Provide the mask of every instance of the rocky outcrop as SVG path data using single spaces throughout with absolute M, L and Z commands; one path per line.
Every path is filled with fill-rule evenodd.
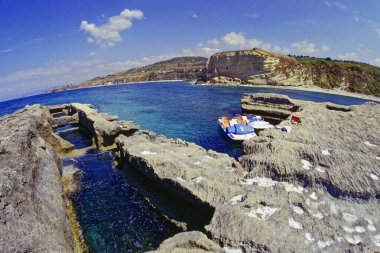
M 376 127 L 379 123 L 379 106 L 371 103 L 360 106 L 345 107 L 331 104 L 319 104 L 294 100 L 282 96 L 277 98 L 271 95 L 268 103 L 262 102 L 261 106 L 276 106 L 275 102 L 281 101 L 285 103 L 284 111 L 299 105 L 296 112 L 302 116 L 303 125 L 293 126 L 291 132 L 282 132 L 278 129 L 266 130 L 260 133 L 256 139 L 243 143 L 247 154 L 239 159 L 239 163 L 225 155 L 206 150 L 196 145 L 179 140 L 173 140 L 147 132 L 140 132 L 130 137 L 119 136 L 116 140 L 118 148 L 118 156 L 121 162 L 133 167 L 156 184 L 160 185 L 172 193 L 200 208 L 212 207 L 212 212 L 205 229 L 212 240 L 221 244 L 226 251 L 261 252 L 361 252 L 365 251 L 374 252 L 379 250 L 380 240 L 378 211 L 380 207 L 379 198 L 379 133 Z M 281 124 L 291 124 L 287 120 Z M 366 124 L 359 123 L 364 119 Z M 369 126 L 373 132 L 367 131 Z
M 48 143 L 52 133 L 52 129 L 48 121 L 49 113 L 47 109 L 38 105 L 23 109 L 12 115 L 0 118 L 0 211 L 0 252 L 72 252 L 72 237 L 67 220 L 65 203 L 62 185 L 60 181 L 61 176 L 58 161 L 53 147 Z
M 361 106 L 353 106 L 349 107 L 336 105 L 328 103 L 316 103 L 293 100 L 294 104 L 298 104 L 301 109 L 296 113 L 302 117 L 302 126 L 295 126 L 289 135 L 275 130 L 262 132 L 258 138 L 244 143 L 244 149 L 247 155 L 239 159 L 250 172 L 250 176 L 264 175 L 268 177 L 294 181 L 298 181 L 302 185 L 323 186 L 334 196 L 345 196 L 361 198 L 380 198 L 380 183 L 378 179 L 380 171 L 379 156 L 380 132 L 378 127 L 380 123 L 380 105 L 373 103 L 367 103 Z M 253 94 L 252 98 L 258 107 L 260 103 L 265 107 L 277 109 L 276 105 L 270 103 L 260 102 Z M 277 96 L 281 100 L 285 96 L 272 94 L 272 99 Z M 280 123 L 290 125 L 288 120 Z M 245 94 L 246 100 L 250 99 Z
M 278 116 L 279 112 L 283 112 L 282 118 L 295 112 L 302 118 L 302 125 L 292 125 L 291 132 L 283 132 L 278 129 L 271 129 L 260 132 L 257 138 L 243 143 L 246 154 L 237 161 L 225 154 L 221 154 L 178 139 L 171 139 L 146 131 L 137 131 L 133 123 L 125 133 L 113 116 L 99 113 L 88 105 L 74 104 L 68 106 L 67 116 L 77 115 L 79 125 L 83 125 L 102 145 L 115 141 L 117 145 L 116 160 L 126 168 L 134 170 L 143 175 L 153 184 L 194 207 L 185 220 L 175 220 L 182 224 L 191 219 L 200 224 L 202 233 L 197 231 L 181 233 L 163 242 L 157 252 L 252 252 L 375 252 L 380 250 L 380 218 L 378 214 L 380 207 L 380 139 L 379 124 L 380 106 L 371 102 L 360 106 L 342 106 L 329 103 L 317 103 L 294 100 L 284 96 L 269 94 L 245 95 L 242 101 L 255 113 L 258 109 L 270 116 Z M 64 192 L 60 182 L 61 174 L 53 146 L 58 147 L 54 139 L 49 109 L 36 105 L 24 109 L 13 115 L 0 118 L 0 211 L 0 247 L 3 252 L 71 252 L 73 247 L 87 252 L 79 226 L 75 221 L 75 213 L 70 201 L 64 202 L 63 194 L 69 195 L 76 190 L 79 171 L 72 167 L 64 167 L 62 180 L 66 187 Z M 65 202 L 76 239 L 74 245 L 67 220 Z M 290 121 L 286 118 L 279 124 L 290 126 Z
M 220 52 L 211 56 L 208 61 L 208 79 L 210 83 L 216 84 L 220 83 L 224 84 L 234 82 L 234 83 L 253 84 L 280 85 L 307 86 L 313 85 L 312 76 L 308 73 L 307 69 L 303 68 L 294 58 L 283 55 L 277 54 L 255 48 L 251 50 L 247 50 Z M 287 67 L 287 71 L 282 70 Z
M 301 104 L 295 101 L 284 95 L 273 94 L 265 93 L 256 93 L 254 94 L 244 94 L 241 100 L 242 110 L 244 113 L 265 116 L 269 116 L 273 118 L 277 118 L 284 119 L 288 117 L 292 114 L 296 112 L 301 110 Z
M 200 232 L 194 231 L 186 232 L 180 233 L 164 241 L 160 246 L 158 250 L 154 251 L 150 251 L 150 253 L 205 253 L 209 252 L 218 253 L 222 253 L 224 252 L 219 245 L 207 238 L 207 236 Z
M 335 60 L 309 57 L 294 57 L 283 55 L 255 48 L 251 50 L 246 50 L 219 52 L 213 55 L 209 58 L 208 65 L 207 82 L 212 84 L 223 85 L 253 84 L 260 85 L 293 86 L 299 86 L 308 87 L 315 86 L 330 89 L 335 89 L 375 95 L 380 97 L 380 68 L 367 64 L 355 62 L 347 62 Z
M 228 198 L 231 191 L 235 192 L 232 182 L 235 181 L 235 176 L 226 176 L 235 174 L 231 172 L 237 170 L 233 168 L 240 165 L 232 158 L 227 155 L 217 153 L 213 151 L 208 151 L 194 144 L 177 139 L 173 140 L 160 135 L 156 135 L 151 132 L 143 131 L 129 137 L 120 136 L 115 140 L 118 148 L 117 156 L 121 163 L 128 166 L 131 165 L 155 184 L 159 185 L 169 193 L 182 199 L 191 204 L 194 210 L 191 216 L 192 221 L 203 226 L 209 223 L 216 204 Z M 176 220 L 182 223 L 189 220 Z M 226 187 L 219 187 L 224 183 Z M 218 169 L 223 168 L 223 173 Z M 240 170 L 236 173 L 242 173 Z
M 115 121 L 116 118 L 104 113 L 100 113 L 96 110 L 87 105 L 76 103 L 71 104 L 70 113 L 78 113 L 78 119 L 79 125 L 90 133 L 94 138 L 95 145 L 98 147 L 104 147 L 113 145 L 115 142 L 115 138 L 120 135 L 129 135 L 133 133 L 140 128 L 129 121 Z

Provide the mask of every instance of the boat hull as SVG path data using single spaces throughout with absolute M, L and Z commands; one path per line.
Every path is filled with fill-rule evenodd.
M 224 124 L 223 119 L 219 118 L 218 121 L 219 125 L 224 133 L 229 137 L 227 138 L 229 138 L 234 141 L 242 141 L 250 139 L 256 137 L 256 134 L 253 132 L 243 134 L 239 134 L 231 133 L 227 131 L 227 126 Z

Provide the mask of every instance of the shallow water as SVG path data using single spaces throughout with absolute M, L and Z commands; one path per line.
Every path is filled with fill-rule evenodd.
M 73 165 L 84 171 L 81 180 L 81 189 L 77 195 L 73 197 L 73 203 L 77 213 L 79 222 L 83 230 L 86 241 L 89 246 L 91 252 L 141 252 L 156 249 L 162 241 L 181 231 L 177 227 L 163 218 L 156 209 L 154 209 L 140 193 L 132 186 L 123 172 L 112 167 L 113 155 L 112 151 L 101 151 L 94 149 L 90 149 L 84 156 L 73 159 L 66 159 L 63 165 Z
M 73 129 L 75 130 L 67 130 L 62 132 L 58 132 L 59 135 L 64 139 L 68 141 L 74 145 L 76 149 L 80 149 L 91 146 L 92 144 L 92 140 L 88 138 L 78 129 Z
M 174 138 L 179 138 L 196 143 L 208 149 L 212 149 L 219 152 L 223 152 L 235 157 L 242 155 L 241 144 L 230 141 L 219 128 L 217 122 L 217 117 L 225 115 L 230 117 L 242 112 L 240 102 L 243 93 L 255 93 L 260 92 L 285 94 L 292 98 L 320 102 L 330 102 L 347 105 L 363 104 L 366 100 L 355 98 L 322 93 L 292 90 L 244 87 L 226 87 L 193 85 L 187 82 L 163 82 L 161 83 L 152 83 L 106 86 L 87 89 L 82 89 L 41 95 L 4 102 L 0 102 L 0 116 L 8 113 L 12 113 L 28 104 L 38 103 L 43 104 L 55 104 L 75 102 L 90 103 L 102 111 L 116 115 L 123 120 L 131 120 L 145 129 Z

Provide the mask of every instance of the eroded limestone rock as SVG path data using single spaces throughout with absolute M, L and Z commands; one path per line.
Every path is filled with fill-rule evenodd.
M 99 113 L 94 109 L 87 105 L 75 103 L 72 103 L 70 111 L 73 112 L 77 112 L 80 126 L 85 128 L 88 131 L 94 136 L 95 143 L 97 147 L 101 147 L 113 145 L 115 142 L 115 138 L 121 134 L 125 135 L 129 135 L 133 133 L 140 128 L 129 121 L 116 121 L 114 116 L 107 115 L 103 113 Z
M 50 114 L 45 107 L 35 105 L 21 110 L 14 114 L 0 118 L 0 239 L 0 252 L 72 252 L 72 238 L 66 215 L 66 210 L 57 158 L 54 149 L 47 141 L 52 132 L 48 119 Z
M 220 253 L 224 252 L 219 245 L 207 238 L 207 236 L 200 232 L 196 231 L 192 231 L 190 232 L 186 232 L 180 233 L 164 241 L 156 251 L 150 251 L 150 253 L 204 253 L 209 252 Z
M 243 168 L 230 157 L 210 151 L 185 141 L 168 139 L 149 132 L 141 132 L 130 137 L 121 136 L 116 139 L 120 158 L 131 165 L 156 183 L 160 184 L 174 194 L 192 203 L 203 203 L 214 208 L 212 218 L 205 227 L 212 240 L 220 243 L 227 252 L 364 252 L 377 252 L 380 248 L 379 215 L 380 205 L 378 196 L 379 186 L 379 135 L 378 131 L 379 119 L 379 106 L 371 103 L 361 106 L 343 107 L 290 100 L 280 96 L 279 101 L 290 101 L 287 107 L 299 106 L 296 113 L 302 116 L 303 126 L 293 126 L 291 133 L 284 133 L 277 129 L 265 130 L 255 139 L 243 143 L 247 154 L 239 159 Z M 289 120 L 281 123 L 289 125 Z M 372 131 L 366 130 L 369 125 Z
M 241 101 L 242 107 L 242 111 L 247 114 L 252 114 L 257 115 L 268 116 L 276 118 L 284 119 L 288 117 L 293 113 L 302 110 L 300 102 L 289 98 L 288 96 L 284 95 L 265 93 L 256 93 L 254 94 L 243 94 Z
M 380 198 L 380 181 L 375 179 L 380 176 L 380 164 L 377 157 L 380 151 L 380 106 L 373 103 L 367 103 L 361 106 L 346 107 L 335 105 L 319 103 L 297 101 L 295 102 L 302 105 L 302 111 L 298 112 L 302 119 L 302 126 L 293 126 L 291 133 L 284 133 L 275 129 L 261 132 L 259 137 L 245 142 L 244 149 L 247 155 L 240 158 L 240 162 L 250 171 L 250 176 L 263 176 L 290 181 L 296 181 L 302 185 L 316 186 L 323 186 L 334 196 L 343 196 L 363 198 Z M 285 120 L 279 125 L 290 125 L 289 120 Z M 271 107 L 271 104 L 263 104 L 263 106 Z

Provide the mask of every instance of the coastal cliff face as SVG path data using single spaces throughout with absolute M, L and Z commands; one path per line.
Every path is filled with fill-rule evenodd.
M 256 49 L 247 50 L 220 52 L 213 55 L 209 58 L 207 79 L 209 83 L 216 84 L 259 84 L 285 86 L 302 86 L 307 87 L 316 86 L 329 89 L 336 89 L 354 92 L 358 92 L 380 96 L 380 68 L 366 64 L 354 62 L 345 62 L 333 60 L 307 57 L 292 57 Z
M 39 105 L 35 105 L 21 110 L 13 115 L 1 117 L 0 122 L 0 227 L 0 252 L 72 252 L 72 237 L 68 222 L 63 189 L 61 182 L 61 173 L 59 167 L 59 162 L 54 149 L 48 142 L 53 138 L 52 129 L 48 121 L 49 113 L 47 109 Z

